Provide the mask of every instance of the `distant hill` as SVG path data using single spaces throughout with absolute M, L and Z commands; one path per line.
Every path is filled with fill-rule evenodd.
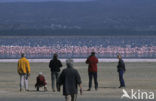
M 59 1 L 72 2 L 79 2 L 90 1 L 94 1 L 92 0 L 0 0 L 0 4 L 2 2 L 41 2 L 54 1 Z
M 0 35 L 63 35 L 61 34 L 70 35 L 87 35 L 91 34 L 93 35 L 97 34 L 102 35 L 116 35 L 121 34 L 125 35 L 138 34 L 143 34 L 141 35 L 147 34 L 156 35 L 156 0 L 95 0 L 97 1 L 83 2 L 54 2 L 56 1 L 50 2 L 26 2 L 4 3 L 0 3 Z

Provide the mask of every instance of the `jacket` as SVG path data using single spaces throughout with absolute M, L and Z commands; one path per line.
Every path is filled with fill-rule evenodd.
M 62 84 L 63 86 L 63 95 L 67 95 L 76 94 L 78 93 L 78 86 L 77 88 L 78 84 L 81 84 L 81 79 L 79 74 L 77 70 L 71 67 L 67 67 L 69 68 L 64 69 L 60 75 L 57 82 L 57 87 L 61 88 L 60 87 Z
M 62 64 L 60 60 L 51 60 L 49 64 L 49 68 L 51 69 L 51 72 L 60 72 L 60 68 L 62 67 Z
M 126 70 L 124 61 L 121 59 L 120 59 L 117 66 L 117 70 L 118 72 L 122 70 L 125 72 Z
M 97 68 L 98 58 L 95 57 L 97 56 L 92 56 L 88 57 L 88 59 L 86 60 L 86 64 L 88 64 L 88 72 L 97 72 Z
M 19 74 L 29 74 L 31 70 L 30 69 L 30 65 L 28 60 L 24 57 L 23 56 L 20 60 L 19 58 L 17 71 Z
M 35 87 L 39 86 L 43 86 L 47 85 L 47 83 L 44 76 L 43 75 L 39 75 L 38 77 L 37 75 L 36 81 L 37 81 L 35 85 Z

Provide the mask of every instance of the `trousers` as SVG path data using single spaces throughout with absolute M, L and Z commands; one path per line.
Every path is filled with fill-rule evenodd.
M 92 85 L 92 78 L 94 78 L 95 89 L 99 88 L 98 87 L 97 74 L 97 72 L 91 72 L 87 73 L 89 74 L 89 89 L 91 89 Z
M 28 75 L 26 74 L 21 74 L 20 77 L 20 89 L 26 88 L 24 89 L 27 90 L 28 90 Z
M 52 89 L 55 89 L 57 78 L 58 80 L 59 73 L 57 72 L 51 72 L 51 77 L 52 85 Z
M 124 71 L 123 70 L 119 70 L 121 71 L 117 71 L 119 72 L 119 76 L 120 86 L 125 87 L 125 82 L 123 77 Z
M 77 94 L 73 94 L 65 96 L 65 101 L 76 101 L 77 97 Z

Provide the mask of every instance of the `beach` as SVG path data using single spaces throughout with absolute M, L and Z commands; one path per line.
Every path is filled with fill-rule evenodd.
M 31 101 L 29 100 L 36 101 L 64 101 L 64 96 L 62 95 L 62 91 L 60 92 L 52 92 L 51 85 L 50 68 L 49 70 L 48 63 L 46 62 L 30 62 L 31 70 L 31 74 L 29 78 L 29 92 L 20 92 L 19 89 L 19 76 L 17 72 L 17 63 L 15 62 L 1 62 L 0 65 L 0 101 L 22 101 L 20 100 L 27 101 Z M 81 76 L 83 88 L 83 95 L 78 94 L 78 101 L 120 101 L 121 99 L 121 95 L 123 94 L 122 89 L 119 89 L 119 82 L 118 78 L 117 67 L 116 69 L 117 62 L 100 62 L 98 65 L 98 77 L 99 87 L 98 91 L 95 91 L 94 87 L 94 83 L 92 89 L 90 92 L 86 91 L 88 88 L 88 69 L 87 65 L 83 62 L 77 62 L 75 63 L 74 64 L 74 68 L 78 70 Z M 125 88 L 128 93 L 130 93 L 131 89 L 145 91 L 151 91 L 155 93 L 156 95 L 156 66 L 156 62 L 126 62 L 126 68 L 127 70 L 124 76 L 126 84 L 126 88 Z M 36 76 L 37 76 L 39 72 L 43 72 L 45 76 L 48 83 L 48 91 L 44 92 L 42 88 L 40 91 L 41 92 L 37 92 L 34 86 L 36 82 Z M 125 98 L 121 100 L 127 101 L 130 99 Z M 64 62 L 62 70 L 66 67 Z M 144 101 L 144 99 L 140 100 Z

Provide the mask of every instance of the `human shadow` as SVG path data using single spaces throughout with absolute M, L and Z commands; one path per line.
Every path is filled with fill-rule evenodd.
M 40 91 L 35 90 L 30 90 L 27 92 L 47 92 L 49 91 L 39 90 Z
M 117 89 L 119 87 L 100 87 L 98 88 L 109 89 Z
M 98 87 L 98 89 L 117 89 L 119 87 Z M 84 91 L 88 91 L 88 89 L 86 90 L 82 90 Z

